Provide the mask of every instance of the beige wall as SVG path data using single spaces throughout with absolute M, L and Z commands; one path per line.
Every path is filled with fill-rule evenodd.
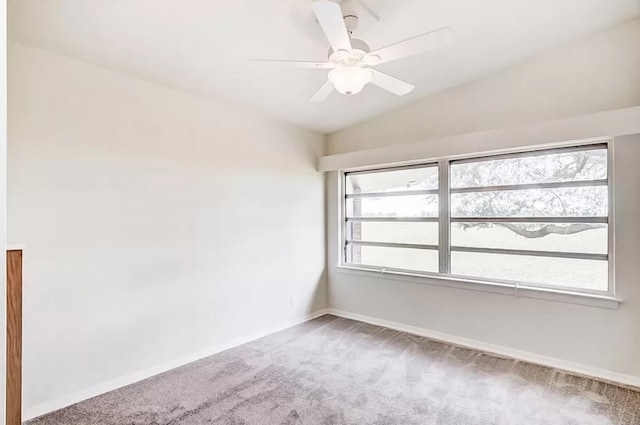
M 316 158 L 323 150 L 323 136 L 282 123 L 248 109 L 205 101 L 34 48 L 9 43 L 9 86 L 8 242 L 25 246 L 24 329 L 24 406 L 27 411 L 52 400 L 69 400 L 68 395 L 247 335 L 300 319 L 326 306 L 324 188 L 324 176 L 316 171 Z
M 640 105 L 640 18 L 569 43 L 500 71 L 447 91 L 436 94 L 386 114 L 331 134 L 328 138 L 328 154 L 348 152 L 400 143 L 415 142 L 446 136 L 507 127 Z
M 7 196 L 6 191 L 6 165 L 7 161 L 6 152 L 7 130 L 7 115 L 6 84 L 0 85 L 0 103 L 0 243 L 4 248 L 6 241 L 6 200 Z M 6 5 L 2 2 L 4 7 L 0 8 L 0 81 L 7 81 L 7 76 L 6 61 L 7 53 L 6 32 L 7 34 Z M 6 342 L 6 303 L 3 296 L 3 301 L 0 301 L 0 382 L 6 382 L 5 346 Z M 5 294 L 6 288 L 6 257 L 3 253 L 0 257 L 0 294 Z M 5 385 L 0 385 L 0 424 L 4 424 L 5 417 Z
M 459 289 L 444 286 L 422 284 L 346 272 L 335 267 L 339 258 L 338 224 L 338 173 L 329 173 L 327 187 L 329 287 L 329 306 L 339 310 L 418 327 L 433 331 L 634 377 L 640 378 L 640 269 L 640 227 L 636 224 L 640 213 L 640 135 L 619 137 L 615 143 L 615 265 L 617 293 L 624 301 L 617 310 Z M 354 152 L 388 145 L 387 153 L 405 143 L 422 141 L 421 154 L 426 158 L 507 148 L 504 141 L 481 136 L 451 139 L 446 146 L 433 144 L 430 150 L 428 140 L 436 137 L 509 127 L 640 105 L 640 20 L 635 20 L 565 45 L 496 73 L 329 135 L 328 153 Z

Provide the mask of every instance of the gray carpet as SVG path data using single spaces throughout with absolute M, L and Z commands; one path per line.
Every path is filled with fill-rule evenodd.
M 186 425 L 217 424 L 222 425 L 365 424 L 388 425 L 434 424 L 443 425 L 621 425 L 640 424 L 640 392 L 511 359 L 505 359 L 392 330 L 331 316 L 325 316 L 318 319 L 47 415 L 29 422 L 33 425 L 90 424 L 119 425 Z

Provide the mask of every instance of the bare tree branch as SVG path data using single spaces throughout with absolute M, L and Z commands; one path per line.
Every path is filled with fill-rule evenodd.
M 588 230 L 606 227 L 602 224 L 589 224 L 583 223 L 575 224 L 571 224 L 567 226 L 562 226 L 555 224 L 550 224 L 542 226 L 538 229 L 534 230 L 530 230 L 512 223 L 497 223 L 496 225 L 504 227 L 524 237 L 532 239 L 535 238 L 541 238 L 551 234 L 573 234 L 582 232 Z
M 578 188 L 569 187 L 564 190 L 525 190 L 509 192 L 489 192 L 473 194 L 458 195 L 459 201 L 455 203 L 456 213 L 464 217 L 557 216 L 579 216 L 602 215 L 606 208 L 606 201 L 603 197 L 600 187 L 590 186 Z M 548 181 L 567 182 L 579 179 L 593 179 L 606 173 L 606 155 L 601 152 L 580 151 L 575 153 L 543 157 L 536 163 L 526 158 L 473 163 L 464 166 L 464 173 L 455 174 L 455 187 L 503 185 L 505 181 L 513 184 L 539 181 L 544 182 Z M 551 224 L 540 226 L 528 224 L 514 224 L 500 223 L 501 226 L 527 238 L 541 238 L 550 234 L 573 234 L 604 226 L 597 224 Z M 470 223 L 460 225 L 465 229 L 474 227 L 483 228 L 492 225 L 484 223 Z

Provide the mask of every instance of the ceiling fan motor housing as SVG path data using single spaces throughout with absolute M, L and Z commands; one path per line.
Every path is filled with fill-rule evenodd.
M 354 65 L 361 62 L 362 60 L 371 50 L 367 43 L 362 40 L 351 38 L 352 49 L 350 52 L 345 50 L 339 50 L 336 52 L 331 48 L 329 49 L 328 56 L 328 61 L 340 65 Z

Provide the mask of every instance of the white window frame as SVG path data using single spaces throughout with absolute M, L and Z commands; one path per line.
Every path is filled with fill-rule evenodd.
M 347 224 L 351 222 L 408 222 L 439 223 L 442 211 L 439 211 L 438 217 L 418 217 L 404 218 L 386 217 L 364 218 L 346 218 L 346 200 L 349 199 L 371 197 L 390 197 L 408 195 L 439 195 L 438 202 L 439 210 L 440 208 L 440 200 L 441 184 L 439 179 L 438 181 L 439 187 L 435 189 L 404 191 L 346 194 L 346 191 L 342 191 L 342 214 L 344 218 L 342 222 L 342 264 L 347 265 L 354 265 L 347 262 L 347 246 L 350 245 L 387 247 L 419 249 L 439 251 L 441 249 L 438 245 L 403 243 L 367 242 L 356 242 L 348 241 L 348 237 Z M 439 172 L 439 162 L 428 162 L 426 163 L 381 168 L 377 168 L 350 172 L 341 172 L 341 179 L 343 187 L 346 181 L 346 175 L 363 174 L 371 174 L 377 172 L 384 172 L 417 168 L 434 168 Z M 397 270 L 405 272 L 413 272 L 410 270 L 370 266 L 365 268 L 371 268 L 375 270 Z
M 565 300 L 573 302 L 579 297 L 591 298 L 577 303 L 616 308 L 621 300 L 615 297 L 614 182 L 614 140 L 608 138 L 550 146 L 530 147 L 504 153 L 491 153 L 440 158 L 436 161 L 424 161 L 405 165 L 353 170 L 343 170 L 339 171 L 340 223 L 339 229 L 340 255 L 338 267 L 346 271 L 383 274 L 388 278 L 404 278 L 400 280 L 442 284 L 492 292 L 510 293 L 516 296 L 520 295 Z M 426 249 L 437 249 L 439 253 L 439 269 L 438 273 L 357 264 L 345 262 L 348 243 L 347 236 L 346 199 L 355 196 L 345 194 L 346 175 L 356 173 L 366 173 L 429 166 L 438 166 L 438 189 L 414 192 L 410 194 L 438 194 L 439 217 L 435 218 L 424 218 L 404 219 L 404 221 L 439 222 L 439 246 L 415 244 L 404 244 L 364 242 L 359 245 L 387 246 Z M 581 217 L 573 218 L 499 218 L 451 218 L 450 201 L 452 193 L 472 192 L 502 189 L 512 190 L 518 189 L 553 187 L 571 187 L 594 184 L 599 185 L 606 185 L 608 189 L 608 217 L 594 218 Z M 584 182 L 573 182 L 515 185 L 475 188 L 450 188 L 450 169 L 452 163 L 490 160 L 494 158 L 523 157 L 548 153 L 592 149 L 597 146 L 603 146 L 607 151 L 607 180 L 591 180 Z M 451 223 L 470 221 L 569 222 L 590 222 L 606 223 L 608 227 L 608 254 L 571 253 L 484 248 L 451 247 L 450 239 Z M 608 287 L 607 291 L 523 282 L 456 275 L 451 274 L 451 251 L 460 251 L 523 255 L 536 255 L 560 258 L 575 258 L 608 260 Z M 379 219 L 369 219 L 369 221 L 382 221 Z M 390 218 L 384 221 L 397 221 Z

